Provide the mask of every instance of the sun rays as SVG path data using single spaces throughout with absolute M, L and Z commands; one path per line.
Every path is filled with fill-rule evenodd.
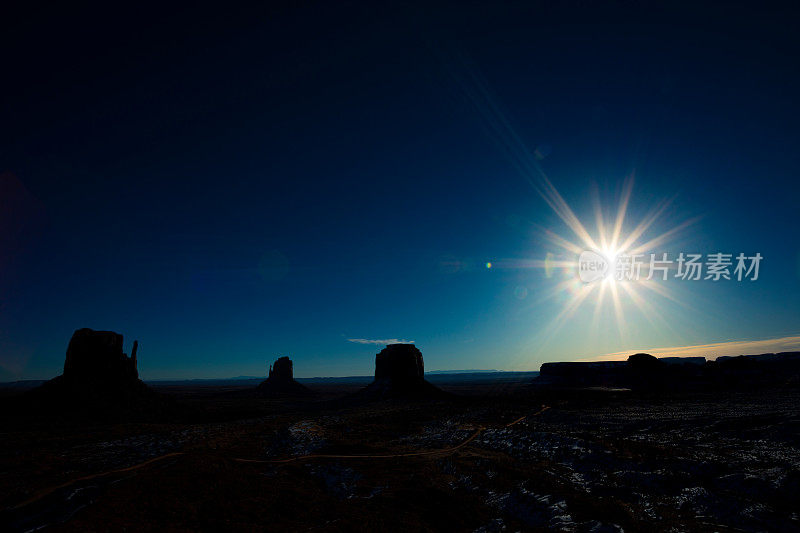
M 632 314 L 642 318 L 653 327 L 666 331 L 673 331 L 672 325 L 662 316 L 657 300 L 663 299 L 688 307 L 678 296 L 677 292 L 658 275 L 651 276 L 650 263 L 641 263 L 641 274 L 629 279 L 617 276 L 611 271 L 591 282 L 581 282 L 579 259 L 586 253 L 602 256 L 614 269 L 615 259 L 656 252 L 658 247 L 667 245 L 683 230 L 690 226 L 697 219 L 690 219 L 664 229 L 663 218 L 672 203 L 671 199 L 657 204 L 638 221 L 629 222 L 634 180 L 633 175 L 624 180 L 617 200 L 609 217 L 596 191 L 594 192 L 593 211 L 588 223 L 582 222 L 542 171 L 538 180 L 548 185 L 537 189 L 565 226 L 563 230 L 533 226 L 535 236 L 545 242 L 544 259 L 493 260 L 491 268 L 539 270 L 552 285 L 543 289 L 530 300 L 531 309 L 550 305 L 554 309 L 548 322 L 537 324 L 536 344 L 544 345 L 584 308 L 589 315 L 584 329 L 587 339 L 599 339 L 614 335 L 624 344 L 628 338 L 628 326 Z
M 635 279 L 621 279 L 611 273 L 594 282 L 574 284 L 578 274 L 578 255 L 588 250 L 603 257 L 614 268 L 617 258 L 653 252 L 656 247 L 662 246 L 696 220 L 690 219 L 651 236 L 660 219 L 673 200 L 666 200 L 655 206 L 629 231 L 625 229 L 635 180 L 630 176 L 624 182 L 612 217 L 605 216 L 603 206 L 595 189 L 593 205 L 595 227 L 590 230 L 574 213 L 543 172 L 539 177 L 548 185 L 540 189 L 546 202 L 559 217 L 571 234 L 563 235 L 551 229 L 541 229 L 540 236 L 557 249 L 558 253 L 548 252 L 545 260 L 528 262 L 529 266 L 549 269 L 547 276 L 551 278 L 553 271 L 560 271 L 563 279 L 550 290 L 541 301 L 551 301 L 565 292 L 568 296 L 548 325 L 542 328 L 547 337 L 554 335 L 584 304 L 593 306 L 588 333 L 598 334 L 601 318 L 612 317 L 621 338 L 626 338 L 626 314 L 633 309 L 655 327 L 670 327 L 645 293 L 676 301 L 677 297 L 663 284 L 650 277 L 647 263 L 641 265 L 643 273 Z
M 493 94 L 488 83 L 464 56 L 454 53 L 447 62 L 451 74 L 486 126 L 491 138 L 506 156 L 518 173 L 538 194 L 563 223 L 564 228 L 534 226 L 535 236 L 547 244 L 538 257 L 510 260 L 492 259 L 491 268 L 530 269 L 541 270 L 551 286 L 543 289 L 528 300 L 531 310 L 553 306 L 549 322 L 536 324 L 535 342 L 540 346 L 544 345 L 579 312 L 588 308 L 591 314 L 585 328 L 588 339 L 599 339 L 617 332 L 621 345 L 626 343 L 628 318 L 631 313 L 641 314 L 648 323 L 669 331 L 670 326 L 652 302 L 652 296 L 675 302 L 678 298 L 675 290 L 664 283 L 647 278 L 649 264 L 645 265 L 641 279 L 618 280 L 612 274 L 590 283 L 582 283 L 578 275 L 578 258 L 583 253 L 589 251 L 605 258 L 610 264 L 615 265 L 617 257 L 659 252 L 697 219 L 692 219 L 664 228 L 666 215 L 674 214 L 673 197 L 656 202 L 642 218 L 631 223 L 634 183 L 633 173 L 622 181 L 616 200 L 610 205 L 603 205 L 597 186 L 592 189 L 592 214 L 586 218 L 579 217 L 547 175 L 541 163 L 545 156 L 538 147 L 530 147 L 515 130 L 501 103 Z

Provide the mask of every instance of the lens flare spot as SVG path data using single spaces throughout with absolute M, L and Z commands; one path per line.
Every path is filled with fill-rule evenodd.
M 555 257 L 553 253 L 549 252 L 546 255 L 544 263 L 545 276 L 548 278 L 552 278 L 554 266 L 553 264 Z

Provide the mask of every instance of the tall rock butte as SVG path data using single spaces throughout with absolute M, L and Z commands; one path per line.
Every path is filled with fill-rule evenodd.
M 395 384 L 412 386 L 424 382 L 424 363 L 422 353 L 414 344 L 390 344 L 376 355 L 375 366 L 375 381 L 388 380 Z
M 444 396 L 442 391 L 424 379 L 424 363 L 421 351 L 413 344 L 389 344 L 375 357 L 375 378 L 373 382 L 357 394 L 364 397 Z
M 138 373 L 136 355 L 138 347 L 138 341 L 134 341 L 131 357 L 123 353 L 123 335 L 110 331 L 95 331 L 88 328 L 84 328 L 75 331 L 68 345 L 64 367 L 63 378 L 68 381 L 85 382 L 86 387 L 106 383 L 112 383 L 117 386 L 138 380 Z
M 285 395 L 303 395 L 311 393 L 311 390 L 293 379 L 293 364 L 290 358 L 286 356 L 282 356 L 277 359 L 269 368 L 267 379 L 262 382 L 257 388 L 258 394 L 266 396 Z
M 138 340 L 133 342 L 131 357 L 123 352 L 123 335 L 110 331 L 97 331 L 83 327 L 73 333 L 67 349 L 63 374 L 50 380 L 31 392 L 32 400 L 48 412 L 66 412 L 75 416 L 102 414 L 115 418 L 160 407 L 158 396 L 139 379 L 137 367 Z

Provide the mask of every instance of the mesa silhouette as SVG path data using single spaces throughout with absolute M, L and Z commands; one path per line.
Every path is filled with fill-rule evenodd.
M 721 356 L 714 360 L 707 360 L 703 357 L 671 357 L 657 358 L 647 353 L 637 353 L 622 361 L 576 362 L 555 362 L 541 364 L 539 377 L 534 380 L 534 384 L 553 387 L 622 387 L 637 390 L 704 389 L 770 387 L 800 384 L 800 352 L 782 352 L 756 355 Z

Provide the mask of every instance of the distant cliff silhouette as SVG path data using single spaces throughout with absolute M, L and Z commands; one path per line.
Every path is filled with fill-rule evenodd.
M 800 352 L 783 352 L 774 354 L 723 356 L 709 362 L 703 357 L 672 357 L 658 358 L 642 353 L 632 355 L 625 361 L 579 362 L 556 362 L 543 364 L 540 369 L 540 376 L 534 380 L 534 384 L 562 387 L 621 387 L 639 390 L 663 390 L 687 388 L 728 388 L 774 386 L 800 386 Z

